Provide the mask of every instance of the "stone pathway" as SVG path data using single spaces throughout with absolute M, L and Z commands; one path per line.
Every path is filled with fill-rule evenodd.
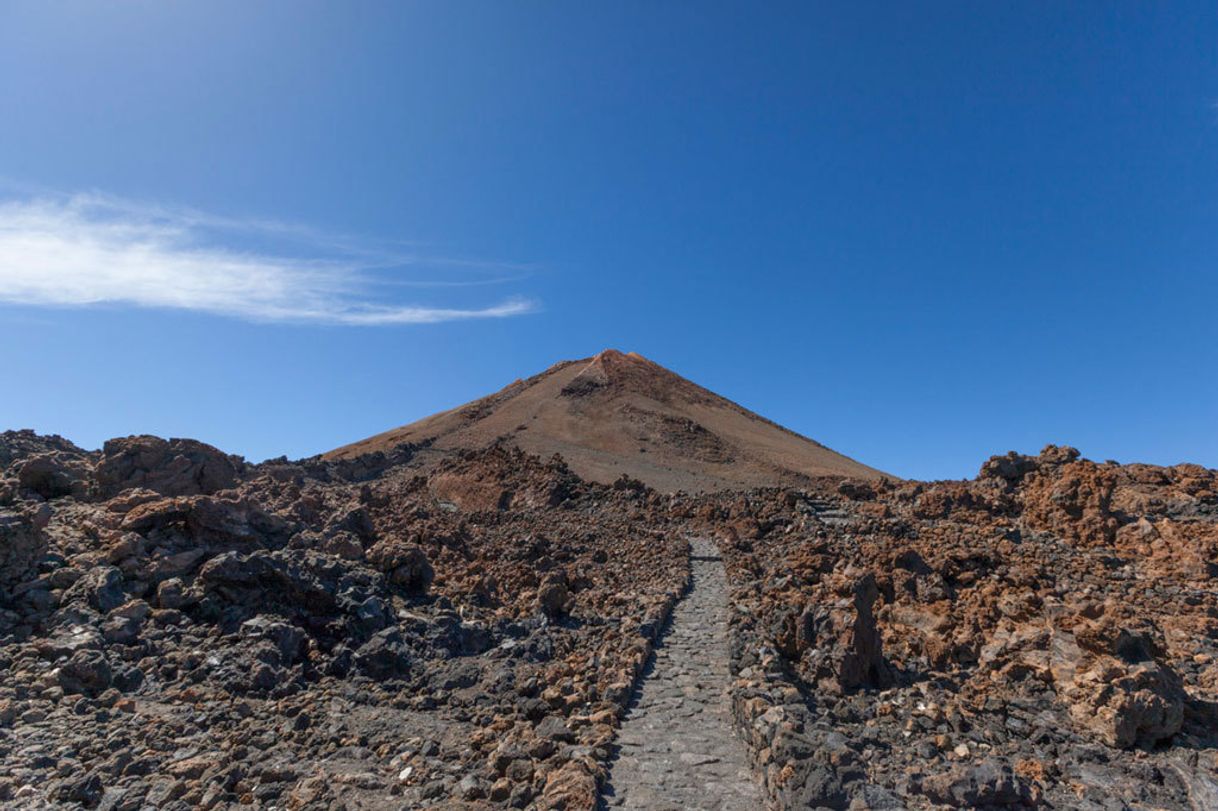
M 743 743 L 733 733 L 727 697 L 730 678 L 728 663 L 728 586 L 718 550 L 713 541 L 701 539 L 692 541 L 692 589 L 675 607 L 669 626 L 645 672 L 640 693 L 635 695 L 615 742 L 620 748 L 617 759 L 610 764 L 610 775 L 602 798 L 603 807 L 668 811 L 699 809 L 726 811 L 754 811 L 763 808 L 760 791 L 753 779 Z

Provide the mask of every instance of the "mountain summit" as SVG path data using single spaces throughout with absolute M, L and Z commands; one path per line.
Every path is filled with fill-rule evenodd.
M 502 438 L 526 451 L 546 457 L 558 452 L 575 472 L 592 481 L 610 482 L 625 474 L 663 491 L 704 491 L 799 483 L 808 477 L 827 475 L 875 478 L 883 474 L 785 428 L 703 388 L 640 355 L 608 349 L 590 358 L 560 362 L 538 375 L 514 382 L 495 394 L 335 450 L 326 455 L 331 458 L 348 458 L 408 443 L 431 442 L 432 450 L 445 451 L 480 448 Z

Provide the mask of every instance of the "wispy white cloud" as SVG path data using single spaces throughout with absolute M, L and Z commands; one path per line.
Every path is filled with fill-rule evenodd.
M 45 196 L 0 202 L 0 303 L 64 307 L 111 305 L 181 309 L 258 321 L 370 326 L 413 324 L 515 316 L 533 311 L 536 305 L 524 298 L 511 298 L 489 306 L 470 308 L 422 305 L 402 301 L 392 293 L 395 287 L 463 286 L 518 279 L 522 267 L 446 259 L 423 260 L 415 255 L 282 223 L 245 221 L 91 194 L 68 197 Z M 476 280 L 415 280 L 386 277 L 374 271 L 423 265 L 430 267 L 449 265 L 479 268 L 485 274 Z

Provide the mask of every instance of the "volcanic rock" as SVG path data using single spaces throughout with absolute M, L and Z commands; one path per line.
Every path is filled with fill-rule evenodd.
M 45 499 L 51 499 L 70 495 L 79 499 L 85 498 L 91 493 L 93 468 L 88 459 L 81 453 L 58 450 L 27 457 L 13 466 L 12 471 L 16 476 L 20 486 L 33 492 Z
M 37 565 L 43 558 L 47 544 L 44 530 L 51 518 L 51 510 L 46 504 L 18 510 L 0 510 L 0 589 L 25 581 L 33 574 Z
M 153 436 L 133 436 L 108 441 L 104 446 L 96 468 L 96 478 L 101 494 L 108 498 L 130 488 L 144 488 L 169 496 L 209 494 L 233 487 L 240 477 L 240 462 L 209 445 L 189 439 L 163 439 Z

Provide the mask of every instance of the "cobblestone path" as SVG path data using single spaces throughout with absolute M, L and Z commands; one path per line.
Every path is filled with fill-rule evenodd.
M 663 811 L 693 809 L 728 811 L 755 811 L 762 808 L 761 794 L 751 775 L 743 743 L 733 733 L 726 692 L 730 681 L 728 662 L 728 586 L 718 550 L 712 541 L 701 539 L 692 542 L 692 587 L 674 609 L 669 627 L 662 638 L 617 737 L 618 757 L 610 766 L 610 776 L 602 798 L 604 807 Z

